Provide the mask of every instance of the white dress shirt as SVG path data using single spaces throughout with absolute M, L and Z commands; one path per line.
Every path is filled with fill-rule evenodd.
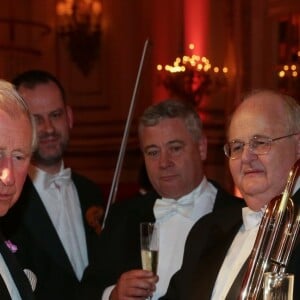
M 11 299 L 16 300 L 21 300 L 21 298 L 18 290 L 15 283 L 7 266 L 0 252 L 0 273 L 7 288 L 11 297 Z
M 255 242 L 261 220 L 263 216 L 263 209 L 257 213 L 253 211 L 246 206 L 243 210 L 243 224 L 234 239 L 227 253 L 217 278 L 212 295 L 211 300 L 221 300 L 225 299 L 237 275 L 251 253 L 253 247 Z M 298 178 L 294 188 L 294 194 L 300 187 L 300 179 Z
M 238 233 L 234 239 L 228 251 L 225 259 L 219 272 L 213 292 L 211 300 L 220 300 L 225 299 L 235 279 L 243 265 L 249 256 L 252 250 L 258 230 L 261 219 L 263 215 L 263 211 L 254 212 L 247 207 L 243 208 L 243 224 Z M 248 221 L 246 220 L 249 215 L 252 215 Z
M 63 163 L 60 172 L 53 176 L 31 165 L 29 171 L 29 175 L 34 185 L 40 196 L 48 214 L 54 226 L 66 252 L 76 275 L 79 280 L 82 278 L 83 272 L 88 264 L 88 258 L 85 233 L 79 199 L 75 185 L 71 180 L 60 183 L 58 179 L 54 179 L 63 172 L 64 168 Z
M 212 211 L 214 206 L 217 190 L 212 184 L 208 182 L 206 178 L 203 178 L 201 184 L 189 194 L 175 201 L 178 202 L 188 202 L 191 200 L 193 206 L 188 216 L 182 214 L 174 209 L 156 221 L 159 225 L 159 256 L 158 269 L 157 273 L 159 277 L 159 281 L 156 286 L 156 290 L 151 300 L 156 300 L 166 293 L 172 275 L 181 267 L 185 243 L 188 233 L 197 220 Z M 104 291 L 102 298 L 104 300 L 108 299 L 113 286 L 111 286 Z M 162 200 L 161 199 L 157 199 L 156 203 Z M 155 204 L 154 209 L 154 214 L 156 215 L 155 210 Z

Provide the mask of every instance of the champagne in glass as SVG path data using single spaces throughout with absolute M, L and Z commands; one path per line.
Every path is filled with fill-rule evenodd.
M 158 257 L 158 251 L 156 250 L 146 250 L 142 249 L 141 251 L 142 261 L 142 265 L 144 270 L 152 271 L 155 275 L 157 273 Z
M 145 222 L 140 224 L 140 233 L 141 251 L 142 265 L 144 270 L 152 271 L 155 275 L 157 272 L 158 259 L 159 241 L 159 236 L 158 225 L 154 223 L 147 223 Z

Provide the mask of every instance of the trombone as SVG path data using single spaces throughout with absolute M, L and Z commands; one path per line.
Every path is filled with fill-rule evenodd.
M 255 243 L 250 256 L 250 260 L 243 280 L 242 287 L 238 300 L 257 300 L 262 290 L 263 275 L 267 272 L 284 273 L 295 244 L 298 235 L 300 224 L 300 211 L 293 201 L 290 196 L 293 190 L 294 184 L 298 176 L 300 165 L 300 158 L 294 165 L 289 174 L 286 186 L 282 194 L 272 199 L 269 203 L 265 212 L 259 228 Z

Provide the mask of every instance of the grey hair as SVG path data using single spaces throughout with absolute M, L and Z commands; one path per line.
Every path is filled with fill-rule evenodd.
M 18 119 L 22 115 L 28 118 L 32 128 L 32 133 L 31 150 L 34 151 L 36 147 L 37 143 L 37 137 L 35 127 L 35 122 L 34 118 L 30 112 L 28 106 L 24 100 L 16 90 L 14 86 L 10 82 L 0 79 L 0 109 L 7 113 L 12 119 Z
M 138 132 L 139 130 L 139 136 L 141 136 L 142 130 L 145 127 L 149 127 L 157 125 L 160 122 L 165 119 L 179 118 L 183 120 L 185 124 L 187 129 L 190 133 L 194 141 L 198 141 L 201 137 L 202 133 L 202 123 L 200 118 L 197 112 L 192 106 L 185 102 L 180 100 L 174 99 L 168 99 L 156 104 L 152 105 L 145 110 L 139 121 Z

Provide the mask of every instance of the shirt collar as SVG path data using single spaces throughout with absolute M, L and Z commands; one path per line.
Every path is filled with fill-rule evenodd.
M 45 189 L 49 188 L 49 177 L 54 176 L 58 174 L 64 170 L 64 162 L 62 161 L 60 169 L 56 174 L 50 174 L 43 170 L 31 164 L 30 164 L 28 172 L 28 174 L 30 178 L 35 185 Z
M 167 198 L 163 197 L 161 199 L 157 199 L 154 206 L 154 214 L 157 221 L 161 221 L 166 220 L 174 215 L 178 213 L 185 217 L 193 220 L 195 216 L 194 208 L 196 204 L 201 200 L 203 204 L 201 207 L 201 211 L 204 210 L 204 211 L 208 210 L 211 211 L 211 206 L 212 206 L 209 195 L 213 192 L 208 190 L 209 185 L 206 177 L 203 177 L 201 183 L 192 191 L 188 194 L 178 199 Z
M 242 210 L 243 223 L 245 228 L 245 230 L 250 230 L 258 226 L 260 223 L 262 219 L 265 209 L 265 208 L 258 211 L 254 211 L 252 210 L 248 207 L 243 207 Z
M 174 200 L 180 203 L 185 203 L 187 200 L 192 198 L 194 202 L 195 201 L 198 201 L 200 197 L 207 187 L 208 186 L 208 182 L 206 177 L 204 176 L 200 184 L 193 190 L 188 194 L 187 194 L 176 200 Z M 172 198 L 168 198 L 162 197 L 162 199 L 170 199 Z
M 243 221 L 245 229 L 245 230 L 249 230 L 259 225 L 261 221 L 266 208 L 267 207 L 265 207 L 258 211 L 254 211 L 252 210 L 248 207 L 244 207 L 242 210 Z M 293 191 L 293 196 L 300 188 L 300 178 L 298 178 L 294 186 Z

